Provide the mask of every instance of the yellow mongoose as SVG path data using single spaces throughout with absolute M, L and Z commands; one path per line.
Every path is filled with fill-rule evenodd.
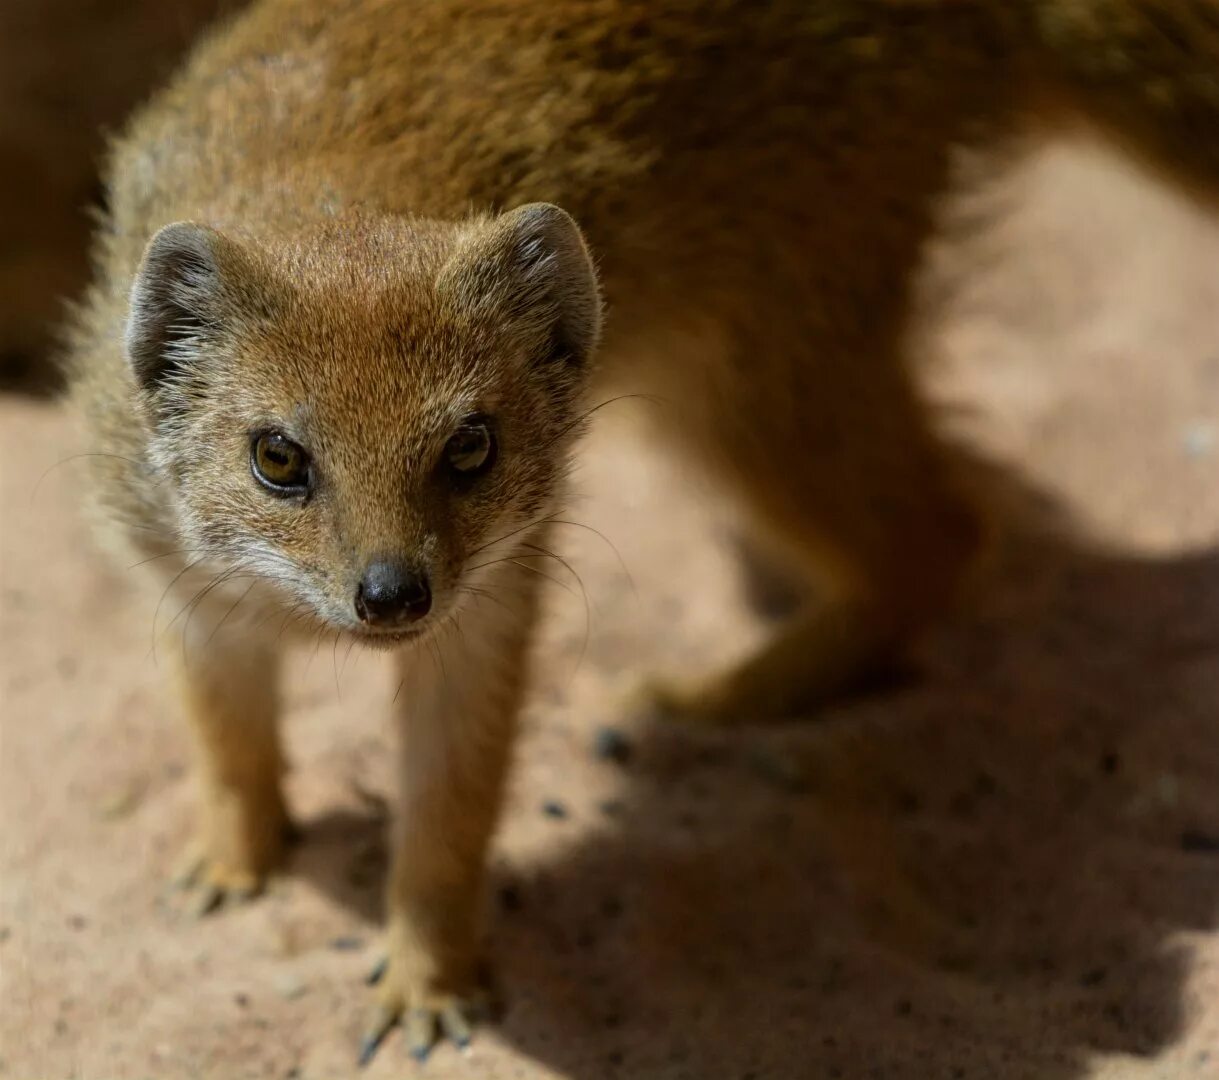
M 278 856 L 287 829 L 275 719 L 275 611 L 310 634 L 322 630 L 398 650 L 407 688 L 401 695 L 402 793 L 389 891 L 389 962 L 371 1040 L 403 1014 L 412 1050 L 424 1055 L 439 1030 L 464 1043 L 481 981 L 478 915 L 483 864 L 513 739 L 538 575 L 525 570 L 562 498 L 565 464 L 600 379 L 659 394 L 672 439 L 718 474 L 752 513 L 761 542 L 831 588 L 829 601 L 796 615 L 755 658 L 700 685 L 658 690 L 665 711 L 712 721 L 780 714 L 833 691 L 943 611 L 978 541 L 977 513 L 958 491 L 902 357 L 910 278 L 948 181 L 951 148 L 1000 139 L 1032 116 L 1049 122 L 1078 109 L 1185 184 L 1205 193 L 1219 176 L 1219 5 L 1213 0 L 618 0 L 264 0 L 212 36 L 113 146 L 109 211 L 96 243 L 97 279 L 78 320 L 73 352 L 74 387 L 97 449 L 94 489 L 113 536 L 145 559 L 160 587 L 195 602 L 177 678 L 197 739 L 206 800 L 194 874 L 205 903 L 255 890 Z

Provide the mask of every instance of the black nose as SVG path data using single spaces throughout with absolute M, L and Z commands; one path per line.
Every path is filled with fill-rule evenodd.
M 368 566 L 356 592 L 355 609 L 359 619 L 371 625 L 392 625 L 412 622 L 426 615 L 431 605 L 431 593 L 426 575 L 399 562 L 379 559 Z

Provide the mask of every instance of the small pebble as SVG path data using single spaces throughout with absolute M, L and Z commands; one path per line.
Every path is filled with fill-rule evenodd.
M 564 804 L 556 800 L 547 800 L 542 805 L 542 810 L 543 814 L 550 818 L 559 820 L 568 818 L 568 811 Z
M 768 782 L 787 791 L 795 793 L 808 790 L 808 777 L 801 762 L 790 754 L 767 747 L 758 746 L 749 754 L 748 763 L 756 775 Z
M 624 805 L 621 799 L 610 799 L 599 802 L 599 809 L 601 813 L 608 817 L 615 818 L 620 817 L 624 809 Z
M 1181 833 L 1180 838 L 1180 846 L 1183 851 L 1194 853 L 1203 853 L 1214 854 L 1219 853 L 1219 835 L 1211 835 L 1192 830 L 1188 830 Z
M 307 988 L 305 983 L 293 973 L 287 972 L 277 975 L 273 980 L 273 988 L 278 995 L 287 1000 L 298 998 L 304 994 Z
M 1183 449 L 1188 457 L 1197 459 L 1209 456 L 1215 450 L 1217 439 L 1216 428 L 1212 425 L 1204 423 L 1198 423 L 1192 425 L 1185 430 L 1182 437 Z
M 97 808 L 97 815 L 104 820 L 118 820 L 128 817 L 139 805 L 143 796 L 143 785 L 137 782 L 132 781 L 110 793 L 101 800 Z
M 605 761 L 611 761 L 620 765 L 626 765 L 632 760 L 634 748 L 631 742 L 622 732 L 615 728 L 607 726 L 598 729 L 594 738 L 593 751 L 596 758 Z

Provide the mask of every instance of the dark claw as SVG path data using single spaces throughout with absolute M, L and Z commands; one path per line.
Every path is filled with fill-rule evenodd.
M 357 1064 L 359 1068 L 364 1068 L 370 1063 L 381 1043 L 383 1036 L 379 1036 L 375 1037 L 366 1035 L 361 1042 Z
M 388 1031 L 394 1026 L 397 1018 L 393 1011 L 381 1006 L 374 1015 L 373 1021 L 369 1026 L 361 1040 L 358 1062 L 358 1066 L 362 1068 L 368 1064 L 372 1059 Z
M 376 985 L 381 981 L 387 970 L 389 962 L 388 956 L 382 956 L 368 972 L 365 977 L 365 981 L 367 985 Z
M 225 907 L 234 907 L 250 901 L 259 895 L 262 890 L 260 884 L 249 887 L 237 888 L 228 890 L 224 897 L 223 902 Z
M 472 1036 L 471 1028 L 469 1023 L 459 1007 L 452 1005 L 442 1011 L 439 1017 L 440 1026 L 444 1036 L 459 1049 L 464 1049 L 469 1046 Z
M 225 892 L 219 885 L 209 884 L 202 887 L 190 905 L 190 913 L 197 918 L 201 918 L 215 911 L 224 902 Z
M 205 859 L 196 855 L 179 865 L 170 880 L 170 885 L 172 889 L 181 891 L 189 888 L 197 882 L 205 866 Z
M 405 1022 L 407 1046 L 411 1057 L 420 1062 L 427 1059 L 435 1040 L 435 1016 L 429 1009 L 412 1009 L 407 1016 Z

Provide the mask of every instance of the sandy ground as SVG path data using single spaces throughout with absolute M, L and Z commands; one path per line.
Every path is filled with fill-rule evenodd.
M 599 528 L 620 551 L 580 528 L 563 540 L 588 592 L 588 616 L 578 593 L 554 588 L 510 804 L 495 856 L 494 945 L 510 1008 L 465 1057 L 442 1047 L 424 1068 L 430 1077 L 727 1078 L 1153 1078 L 1219 1076 L 1219 225 L 1087 151 L 1057 151 L 1039 157 L 1016 211 L 946 262 L 978 267 L 933 336 L 941 359 L 930 381 L 975 439 L 1079 519 L 1081 541 L 1013 540 L 981 610 L 928 641 L 907 681 L 786 728 L 716 734 L 647 729 L 622 711 L 622 692 L 644 667 L 700 668 L 746 647 L 763 629 L 744 609 L 711 489 L 645 447 L 629 415 L 608 415 L 581 462 L 574 519 Z M 367 995 L 361 977 L 376 957 L 386 800 L 391 793 L 387 671 L 374 655 L 300 655 L 289 677 L 290 798 L 307 832 L 287 875 L 258 903 L 199 922 L 178 912 L 161 885 L 190 831 L 191 795 L 184 731 L 162 691 L 148 640 L 152 614 L 122 568 L 106 569 L 92 553 L 76 512 L 81 474 L 67 458 L 79 444 L 55 405 L 0 399 L 0 973 L 0 1076 L 18 1078 L 350 1078 Z M 626 763 L 598 760 L 590 748 L 601 725 L 618 726 L 634 748 Z M 395 1034 L 366 1073 L 370 1080 L 416 1072 Z

